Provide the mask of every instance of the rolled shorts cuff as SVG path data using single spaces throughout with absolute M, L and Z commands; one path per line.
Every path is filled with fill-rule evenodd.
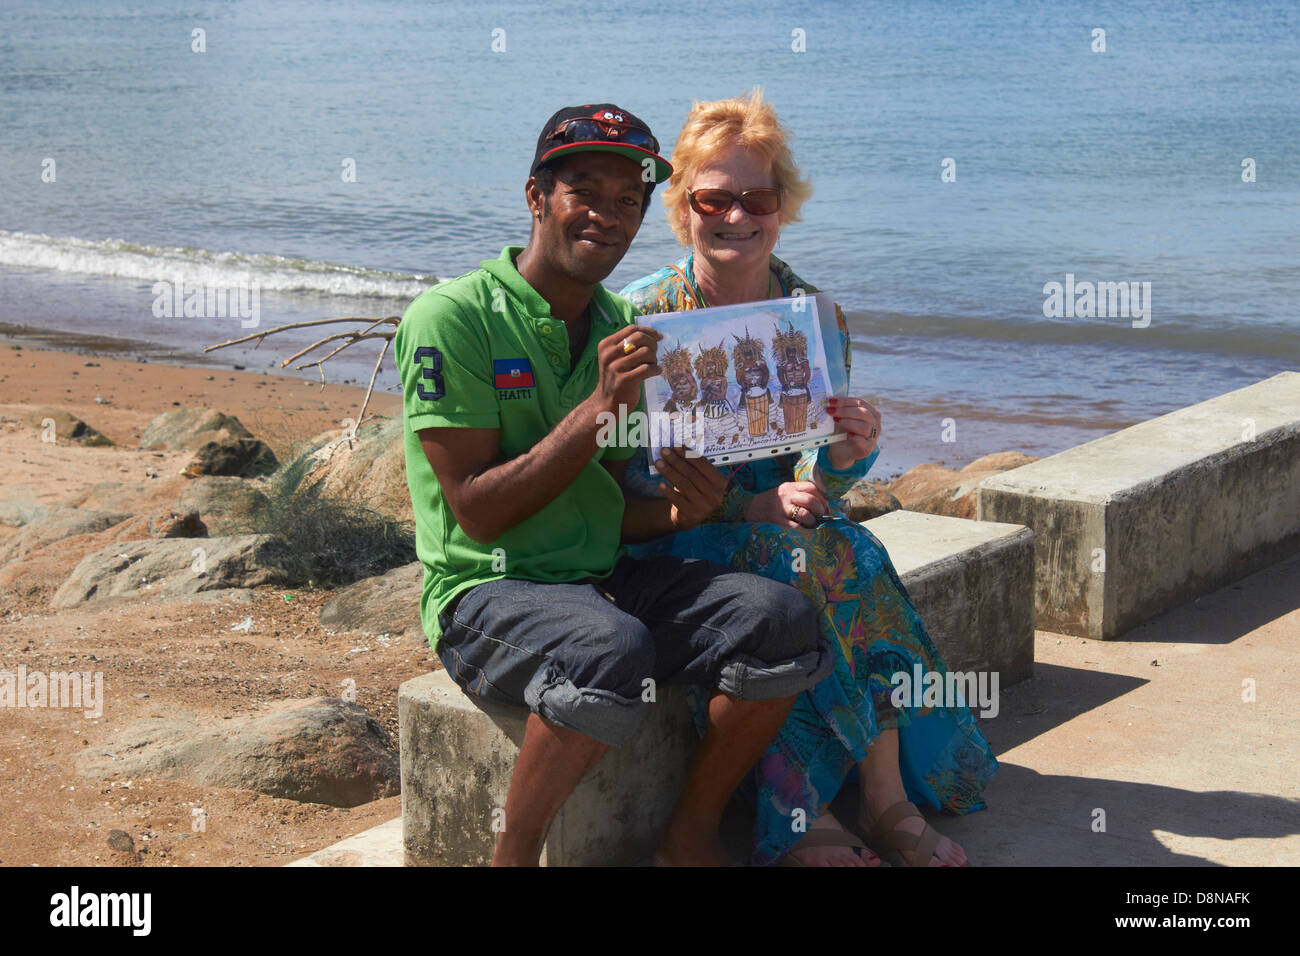
M 580 688 L 569 679 L 541 673 L 525 689 L 524 698 L 529 709 L 550 722 L 585 735 L 611 747 L 623 746 L 633 738 L 644 719 L 647 705 L 640 697 L 630 699 L 611 692 L 595 688 Z
M 834 666 L 834 660 L 829 644 L 822 640 L 818 648 L 787 661 L 768 663 L 740 654 L 722 666 L 717 689 L 739 699 L 757 701 L 791 697 L 814 686 L 831 674 Z

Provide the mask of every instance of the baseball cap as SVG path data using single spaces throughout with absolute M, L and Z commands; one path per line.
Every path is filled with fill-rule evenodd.
M 541 166 L 564 155 L 587 151 L 605 151 L 617 153 L 641 163 L 647 158 L 653 159 L 656 183 L 662 183 L 672 175 L 672 166 L 658 154 L 659 145 L 647 124 L 628 111 L 608 102 L 563 108 L 555 113 L 545 124 L 539 137 L 530 175 L 534 175 Z

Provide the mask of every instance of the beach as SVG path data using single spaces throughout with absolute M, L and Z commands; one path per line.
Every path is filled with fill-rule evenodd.
M 19 599 L 7 588 L 0 606 L 0 669 L 105 671 L 104 715 L 96 720 L 55 708 L 0 708 L 0 735 L 5 753 L 0 798 L 5 825 L 0 840 L 0 865 L 277 865 L 389 818 L 401 810 L 396 796 L 348 809 L 164 779 L 94 780 L 76 773 L 76 756 L 138 721 L 236 718 L 263 710 L 271 701 L 337 694 L 344 679 L 354 679 L 358 702 L 396 739 L 396 688 L 402 681 L 436 666 L 428 646 L 395 639 L 329 633 L 318 618 L 331 590 L 263 588 L 233 597 L 227 591 L 189 601 L 115 600 L 90 608 L 50 612 L 43 598 Z M 245 372 L 222 373 L 88 352 L 64 352 L 1 344 L 0 354 L 0 502 L 22 509 L 45 510 L 103 481 L 137 485 L 142 512 L 166 503 L 188 479 L 177 475 L 188 454 L 137 449 L 140 431 L 156 416 L 175 407 L 207 405 L 233 414 L 284 457 L 295 445 L 357 413 L 365 389 Z M 20 421 L 26 411 L 44 406 L 66 408 L 114 442 L 114 448 L 41 442 L 39 429 Z M 112 828 L 132 833 L 139 858 L 114 850 L 106 841 Z M 376 413 L 400 415 L 400 400 L 376 395 L 371 406 Z M 68 574 L 81 551 L 52 559 L 50 575 Z M 207 829 L 200 839 L 191 826 L 195 806 L 206 812 Z M 0 521 L 0 549 L 20 532 L 20 527 Z M 230 629 L 251 616 L 247 631 Z

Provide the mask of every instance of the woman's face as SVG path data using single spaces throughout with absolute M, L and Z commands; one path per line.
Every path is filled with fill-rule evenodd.
M 688 227 L 693 251 L 718 269 L 733 268 L 766 264 L 778 240 L 781 223 L 781 211 L 766 215 L 750 215 L 737 201 L 724 215 L 702 215 L 687 205 Z M 737 196 L 748 190 L 776 187 L 769 163 L 758 154 L 743 147 L 736 146 L 721 150 L 699 169 L 688 186 L 693 191 L 709 188 L 724 189 Z

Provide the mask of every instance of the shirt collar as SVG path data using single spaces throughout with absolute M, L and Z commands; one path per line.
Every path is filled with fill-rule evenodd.
M 500 282 L 505 288 L 524 308 L 532 317 L 551 317 L 550 305 L 519 273 L 514 261 L 524 246 L 506 246 L 498 258 L 485 260 L 480 263 L 481 267 Z M 622 327 L 616 318 L 617 313 L 610 301 L 610 293 L 597 283 L 592 296 L 592 321 L 613 328 Z

